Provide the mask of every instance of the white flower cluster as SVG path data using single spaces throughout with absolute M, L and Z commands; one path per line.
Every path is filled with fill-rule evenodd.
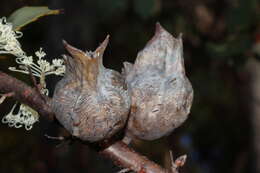
M 0 19 L 0 54 L 12 54 L 16 56 L 23 56 L 24 52 L 21 48 L 20 44 L 17 39 L 18 38 L 22 37 L 22 33 L 17 31 L 14 31 L 11 23 L 7 23 L 5 17 L 1 18 Z
M 22 49 L 20 44 L 17 39 L 23 36 L 21 32 L 14 31 L 11 23 L 7 23 L 5 18 L 0 18 L 0 54 L 11 54 L 16 56 L 16 63 L 19 64 L 19 68 L 13 67 L 9 67 L 9 70 L 24 73 L 29 75 L 29 67 L 33 76 L 39 77 L 41 88 L 42 86 L 41 93 L 47 95 L 49 94 L 47 87 L 46 89 L 45 77 L 50 74 L 59 75 L 63 75 L 65 72 L 65 68 L 64 63 L 62 59 L 54 59 L 51 64 L 43 58 L 47 55 L 40 47 L 40 50 L 35 52 L 35 60 L 33 56 L 27 56 L 25 52 Z M 24 126 L 26 130 L 30 130 L 35 122 L 39 121 L 39 116 L 37 112 L 28 106 L 23 104 L 18 105 L 18 103 L 16 103 L 11 110 L 2 120 L 3 123 L 7 123 L 11 127 L 19 128 Z M 18 108 L 18 113 L 14 113 L 16 108 Z
M 9 127 L 21 128 L 24 124 L 25 129 L 27 130 L 31 130 L 33 126 L 33 124 L 39 120 L 39 116 L 37 112 L 28 106 L 23 104 L 20 105 L 19 110 L 17 113 L 14 113 L 14 109 L 17 107 L 18 103 L 16 103 L 12 108 L 10 112 L 2 119 L 2 123 L 6 123 L 10 126 Z
M 31 56 L 25 56 L 17 57 L 16 59 L 16 63 L 20 65 L 18 69 L 14 67 L 9 67 L 9 70 L 14 71 L 20 72 L 22 73 L 29 74 L 28 68 L 29 66 L 31 70 L 33 75 L 40 78 L 51 74 L 59 75 L 63 75 L 65 71 L 65 66 L 62 64 L 64 63 L 62 59 L 53 59 L 51 64 L 43 58 L 47 55 L 46 54 L 40 47 L 40 50 L 35 52 L 35 54 L 37 58 L 37 62 L 35 64 L 33 61 L 33 57 Z

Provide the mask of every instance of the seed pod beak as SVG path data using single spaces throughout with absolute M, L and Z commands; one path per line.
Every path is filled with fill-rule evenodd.
M 95 51 L 95 55 L 99 57 L 101 56 L 102 57 L 107 46 L 109 41 L 109 37 L 111 36 L 107 35 L 105 39 Z

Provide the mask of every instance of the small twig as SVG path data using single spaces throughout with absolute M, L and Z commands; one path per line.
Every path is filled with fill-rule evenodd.
M 9 92 L 11 93 L 2 94 L 1 98 L 0 99 L 0 104 L 2 104 L 7 97 L 11 97 L 14 96 L 14 92 Z
M 186 161 L 187 155 L 183 155 L 179 157 L 175 160 L 173 159 L 173 155 L 171 149 L 170 152 L 171 166 L 171 173 L 178 173 L 178 168 L 183 166 L 184 165 Z
M 171 173 L 178 173 L 177 166 L 175 163 L 175 161 L 174 161 L 172 152 L 170 149 L 169 154 L 170 152 L 171 167 Z
M 49 139 L 60 141 L 66 140 L 65 139 L 65 137 L 61 136 L 53 137 L 55 136 L 50 136 L 46 134 L 44 136 Z
M 125 168 L 123 169 L 116 173 L 126 173 L 132 171 L 128 168 Z
M 184 166 L 185 163 L 187 158 L 187 155 L 181 155 L 183 156 L 179 156 L 175 161 L 175 165 L 178 167 L 180 167 Z
M 132 171 L 136 172 L 149 173 L 169 173 L 169 171 L 163 168 L 157 164 L 149 160 L 145 157 L 136 152 L 132 149 L 127 146 L 124 142 L 119 141 L 111 145 L 99 153 L 105 156 L 114 161 L 114 163 L 118 166 L 123 168 L 127 168 Z
M 47 100 L 46 99 L 41 92 L 39 87 L 36 81 L 35 77 L 34 77 L 30 67 L 28 66 L 26 66 L 29 72 L 30 77 L 36 90 L 38 94 L 44 101 L 46 104 Z
M 57 146 L 56 144 L 56 148 L 59 148 L 64 146 L 68 144 L 69 145 L 71 144 L 76 140 L 72 137 L 74 136 L 63 137 L 65 136 L 58 136 L 56 137 L 47 135 L 46 133 L 44 136 L 49 139 L 54 140 L 60 141 L 60 142 Z

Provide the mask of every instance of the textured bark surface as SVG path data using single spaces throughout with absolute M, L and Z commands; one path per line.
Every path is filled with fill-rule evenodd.
M 155 163 L 137 153 L 132 149 L 122 142 L 119 141 L 108 147 L 100 153 L 106 157 L 114 161 L 115 164 L 119 166 L 124 168 L 128 168 L 133 171 L 143 173 L 169 173 L 171 172 L 161 167 Z M 175 173 L 177 172 L 173 172 L 171 173 Z

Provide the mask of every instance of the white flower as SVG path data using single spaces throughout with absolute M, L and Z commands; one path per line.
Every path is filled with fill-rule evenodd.
M 7 23 L 6 18 L 4 17 L 2 18 L 0 18 L 0 54 L 11 54 L 17 56 L 21 56 L 25 53 L 24 52 L 21 48 L 20 44 L 17 39 L 18 38 L 22 37 L 22 33 L 21 32 L 13 31 L 13 28 L 11 23 Z
M 63 61 L 62 59 L 53 59 L 52 62 L 52 64 L 56 67 L 62 66 L 64 62 Z
M 35 52 L 35 54 L 40 60 L 41 58 L 46 56 L 46 54 L 43 50 L 42 52 L 42 48 L 40 48 L 40 50 Z
M 53 74 L 58 75 L 64 75 L 65 71 L 65 66 L 64 65 L 57 68 L 56 69 L 53 73 Z
M 14 110 L 17 106 L 17 102 L 12 108 L 10 112 L 2 119 L 2 123 L 6 123 L 10 126 L 9 127 L 21 128 L 24 124 L 26 130 L 31 130 L 32 127 L 35 122 L 39 121 L 39 116 L 37 112 L 28 106 L 23 104 L 20 105 L 19 110 L 17 113 L 14 113 Z
M 0 54 L 11 54 L 16 56 L 15 62 L 19 65 L 18 68 L 14 67 L 9 67 L 9 70 L 19 72 L 26 74 L 29 74 L 29 68 L 31 69 L 32 75 L 38 77 L 42 88 L 41 93 L 48 96 L 49 92 L 46 86 L 45 77 L 52 74 L 59 75 L 63 75 L 65 72 L 65 67 L 63 59 L 53 59 L 52 64 L 44 59 L 43 59 L 46 55 L 42 48 L 35 52 L 35 58 L 32 56 L 27 56 L 25 52 L 22 49 L 20 44 L 17 39 L 21 37 L 23 33 L 14 31 L 11 23 L 7 23 L 5 18 L 0 18 Z M 39 121 L 39 116 L 37 112 L 28 106 L 23 104 L 18 107 L 17 102 L 11 110 L 7 115 L 3 117 L 2 122 L 4 123 L 8 123 L 9 126 L 19 128 L 24 126 L 26 130 L 30 130 L 35 122 Z M 14 110 L 17 106 L 18 112 L 14 114 Z
M 22 63 L 25 65 L 29 65 L 33 64 L 33 57 L 31 56 L 27 57 L 26 57 L 22 59 Z
M 35 53 L 37 56 L 36 55 L 36 59 L 39 59 L 35 62 L 37 63 L 33 62 L 33 57 L 23 56 L 16 58 L 17 65 L 18 64 L 20 64 L 19 69 L 18 69 L 14 67 L 9 67 L 9 70 L 14 71 L 15 71 L 27 74 L 29 73 L 27 66 L 30 67 L 31 70 L 33 75 L 40 78 L 42 77 L 45 78 L 45 76 L 53 74 L 58 75 L 63 75 L 65 72 L 65 67 L 63 59 L 54 59 L 52 62 L 52 64 L 44 59 L 41 59 L 47 54 L 41 49 Z

